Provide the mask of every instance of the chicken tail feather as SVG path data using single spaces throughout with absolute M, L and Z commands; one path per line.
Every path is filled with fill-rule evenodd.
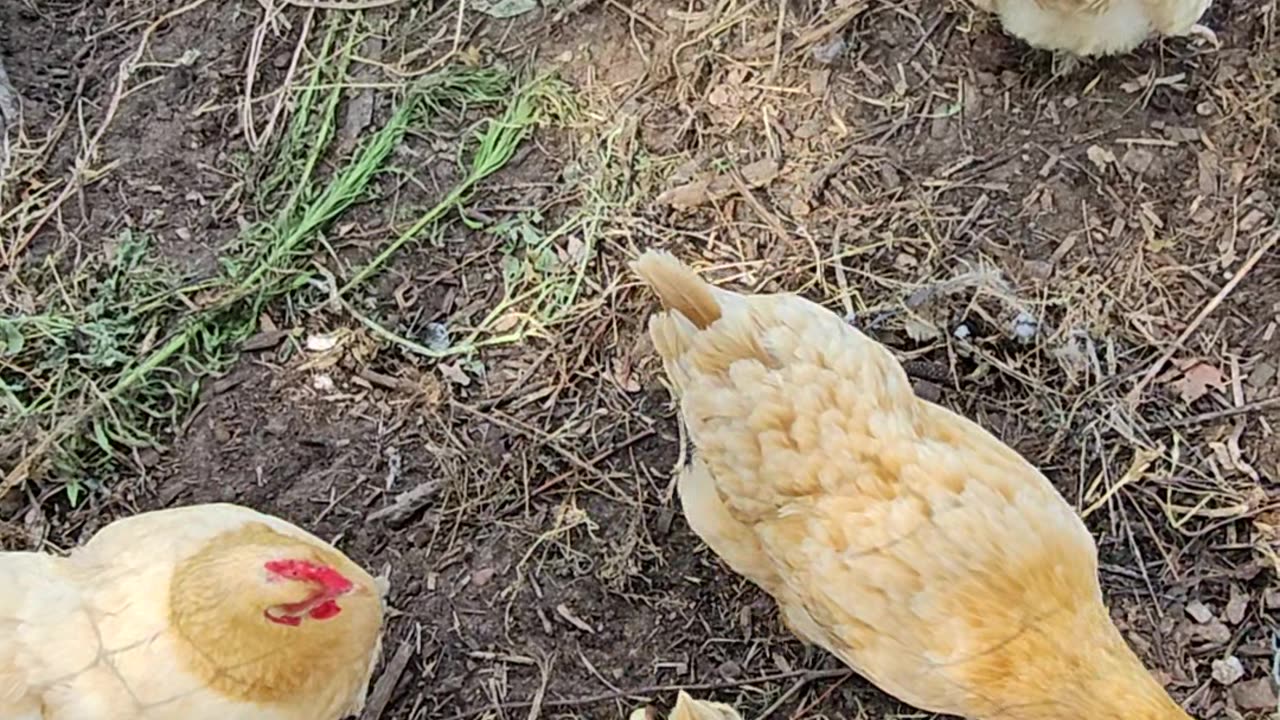
M 687 383 L 691 373 L 722 375 L 735 361 L 750 358 L 775 368 L 778 362 L 766 349 L 762 340 L 763 330 L 750 305 L 751 298 L 715 287 L 702 279 L 686 265 L 667 252 L 648 250 L 630 266 L 658 295 L 666 311 L 654 314 L 649 322 L 650 336 L 678 395 Z
M 649 249 L 630 265 L 631 269 L 655 291 L 665 308 L 676 312 L 688 319 L 700 330 L 704 330 L 721 317 L 722 312 L 711 286 L 683 263 L 668 252 Z

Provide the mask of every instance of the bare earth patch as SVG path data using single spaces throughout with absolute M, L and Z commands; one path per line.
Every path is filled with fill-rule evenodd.
M 0 9 L 0 58 L 22 103 L 0 199 L 0 379 L 7 389 L 0 469 L 13 488 L 0 502 L 4 548 L 67 548 L 122 513 L 201 501 L 236 501 L 309 527 L 393 582 L 385 677 L 366 715 L 371 718 L 621 717 L 646 701 L 669 707 L 679 686 L 738 705 L 745 717 L 883 718 L 916 716 L 784 631 L 768 598 L 726 570 L 686 528 L 671 481 L 683 441 L 644 330 L 650 305 L 624 267 L 637 248 L 666 246 L 737 288 L 799 292 L 842 313 L 900 354 L 922 395 L 974 418 L 1040 466 L 1085 516 L 1102 550 L 1104 587 L 1121 630 L 1196 718 L 1270 718 L 1280 571 L 1280 139 L 1280 46 L 1276 0 L 1220 0 L 1208 14 L 1221 51 L 1174 39 L 1052 79 L 1048 58 L 1003 35 L 995 21 L 956 1 L 760 3 L 574 2 L 498 19 L 459 5 L 200 2 L 10 3 Z M 396 118 L 406 124 L 349 201 L 325 193 Z M 518 128 L 506 153 L 476 140 L 501 113 Z M 108 387 L 156 356 L 164 375 Z M 473 73 L 445 90 L 421 84 L 452 67 Z M 173 336 L 192 333 L 178 354 L 156 355 Z M 307 226 L 327 197 L 337 210 Z M 564 85 L 528 85 L 548 73 Z M 50 357 L 80 373 L 58 375 Z

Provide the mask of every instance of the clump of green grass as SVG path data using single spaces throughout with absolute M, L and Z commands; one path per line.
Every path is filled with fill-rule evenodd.
M 549 227 L 541 215 L 535 212 L 523 214 L 488 230 L 504 239 L 502 264 L 504 288 L 503 298 L 479 326 L 477 335 L 495 327 L 506 328 L 502 333 L 490 332 L 483 344 L 503 344 L 548 334 L 550 328 L 592 311 L 596 303 L 583 298 L 583 287 L 589 264 L 595 256 L 597 245 L 611 218 L 624 210 L 632 195 L 625 180 L 632 158 L 624 156 L 617 148 L 621 126 L 603 134 L 576 157 L 577 176 L 570 183 L 582 199 L 556 225 Z M 556 104 L 565 117 L 572 117 L 572 106 Z
M 507 164 L 534 128 L 546 122 L 565 123 L 576 118 L 577 108 L 568 86 L 552 77 L 534 79 L 512 94 L 504 112 L 498 117 L 484 119 L 477 130 L 474 148 L 467 148 L 470 160 L 460 160 L 465 171 L 463 179 L 430 208 L 419 214 L 409 227 L 395 237 L 330 295 L 342 302 L 347 311 L 379 337 L 411 353 L 431 358 L 470 355 L 486 347 L 514 343 L 541 334 L 544 327 L 559 319 L 565 309 L 573 306 L 592 249 L 588 246 L 570 268 L 554 260 L 553 244 L 580 224 L 577 216 L 551 232 L 543 230 L 541 215 L 522 215 L 489 229 L 467 220 L 465 213 L 457 213 L 472 196 L 478 185 Z M 345 297 L 389 263 L 408 243 L 422 237 L 440 237 L 447 226 L 455 222 L 467 223 L 472 229 L 495 233 L 505 239 L 503 265 L 504 295 L 476 326 L 445 348 L 430 348 L 386 327 L 345 301 Z M 541 261 L 528 259 L 540 255 Z
M 48 289 L 35 300 L 40 312 L 10 307 L 0 322 L 0 439 L 0 462 L 5 464 L 0 496 L 38 472 L 63 479 L 73 503 L 85 488 L 107 481 L 135 449 L 160 446 L 193 405 L 204 380 L 230 366 L 242 342 L 257 330 L 257 319 L 267 304 L 310 294 L 316 268 L 310 263 L 326 229 L 369 195 L 374 178 L 387 170 L 392 152 L 409 130 L 445 110 L 507 102 L 506 111 L 486 124 L 465 180 L 346 284 L 344 291 L 375 275 L 398 248 L 471 194 L 477 184 L 507 163 L 554 96 L 545 80 L 512 93 L 511 77 L 503 71 L 458 68 L 442 71 L 409 85 L 386 123 L 323 180 L 320 168 L 330 153 L 347 64 L 359 40 L 353 22 L 340 43 L 337 23 L 329 26 L 307 86 L 299 92 L 290 124 L 256 196 L 267 217 L 224 250 L 217 277 L 189 283 L 150 256 L 145 235 L 123 234 L 114 255 L 78 268 L 74 277 L 62 277 L 56 257 L 24 273 L 23 285 Z
M 444 197 L 421 215 L 333 294 L 349 312 L 376 335 L 410 353 L 431 358 L 474 355 L 482 349 L 550 336 L 553 327 L 572 321 L 595 309 L 602 298 L 583 293 L 588 269 L 611 218 L 625 210 L 636 195 L 633 191 L 635 154 L 622 146 L 625 122 L 602 134 L 592 125 L 591 140 L 576 153 L 566 174 L 565 193 L 576 197 L 568 212 L 551 219 L 532 209 L 487 227 L 458 211 L 470 198 L 475 186 L 510 161 L 521 141 L 534 126 L 546 122 L 570 127 L 580 119 L 579 108 L 567 85 L 545 77 L 525 86 L 499 118 L 485 120 L 465 170 L 465 177 Z M 447 347 L 429 347 L 387 328 L 343 298 L 386 264 L 410 241 L 423 237 L 443 237 L 451 223 L 463 223 L 473 230 L 498 237 L 503 293 L 482 317 L 457 336 Z

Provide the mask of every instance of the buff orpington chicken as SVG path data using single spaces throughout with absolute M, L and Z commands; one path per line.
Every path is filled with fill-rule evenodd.
M 1190 720 L 1130 649 L 1110 619 L 1099 585 L 1096 545 L 1079 516 L 1037 469 L 974 422 L 916 397 L 905 372 L 889 351 L 819 305 L 793 295 L 743 295 L 712 286 L 668 253 L 648 251 L 631 267 L 659 296 L 665 309 L 650 318 L 649 328 L 696 451 L 677 481 L 683 512 L 694 532 L 734 570 L 757 584 L 777 601 L 783 622 L 801 639 L 824 648 L 888 693 L 925 710 L 980 720 Z
M 337 720 L 360 711 L 380 645 L 383 602 L 373 577 L 327 543 L 285 521 L 235 505 L 210 504 L 140 514 L 109 524 L 67 557 L 21 552 L 0 553 L 0 718 L 7 720 Z
M 1218 41 L 1215 32 L 1198 22 L 1211 3 L 1211 0 L 973 0 L 978 8 L 998 15 L 1005 30 L 1034 47 L 1085 57 L 1129 52 L 1153 35 L 1172 36 L 1198 35 L 1217 47 Z
M 678 694 L 676 703 L 666 720 L 742 720 L 738 712 L 731 706 L 721 703 L 694 699 L 682 690 Z M 629 720 L 655 720 L 656 715 L 651 708 L 638 708 L 631 713 Z

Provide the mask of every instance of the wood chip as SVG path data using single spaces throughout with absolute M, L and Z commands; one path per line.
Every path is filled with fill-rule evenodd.
M 408 491 L 398 494 L 391 505 L 369 514 L 366 519 L 367 522 L 385 521 L 393 527 L 401 526 L 413 515 L 428 504 L 443 488 L 445 482 L 441 479 L 432 479 L 422 483 Z
M 1204 624 L 1209 622 L 1214 619 L 1214 615 L 1208 607 L 1198 600 L 1194 600 L 1186 606 L 1186 613 L 1196 622 L 1200 624 Z
M 414 644 L 406 638 L 399 646 L 393 658 L 383 669 L 368 699 L 365 710 L 361 716 L 362 720 L 379 720 L 390 703 L 397 685 L 413 656 L 415 652 Z
M 279 345 L 280 343 L 289 333 L 279 330 L 270 330 L 257 333 L 245 340 L 242 347 L 243 351 L 250 352 L 259 351 L 273 348 Z

